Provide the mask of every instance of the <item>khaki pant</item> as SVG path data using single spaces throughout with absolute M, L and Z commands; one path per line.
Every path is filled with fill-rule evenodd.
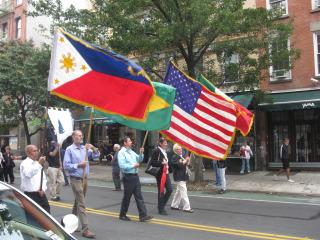
M 88 222 L 86 210 L 85 205 L 85 197 L 87 190 L 87 179 L 79 179 L 72 177 L 70 177 L 70 182 L 73 192 L 75 199 L 72 211 L 73 214 L 79 217 L 80 222 L 82 226 L 82 230 L 84 231 L 89 228 L 88 227 Z
M 179 181 L 175 183 L 177 184 L 177 186 L 175 194 L 171 204 L 171 207 L 176 208 L 180 208 L 180 207 L 184 210 L 189 210 L 191 209 L 189 199 L 187 193 L 187 189 L 186 182 L 184 181 Z
M 61 189 L 64 183 L 65 183 L 64 180 L 63 174 L 61 169 L 52 167 L 49 167 L 47 171 L 48 176 L 49 180 L 49 188 L 50 196 L 51 198 L 60 197 L 60 195 Z

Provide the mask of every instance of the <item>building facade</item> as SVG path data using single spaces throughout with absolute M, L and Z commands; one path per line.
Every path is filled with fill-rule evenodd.
M 287 42 L 276 45 L 272 45 L 271 48 L 287 47 L 288 48 L 293 47 L 300 50 L 300 58 L 294 62 L 291 70 L 284 64 L 279 64 L 279 66 L 270 66 L 269 71 L 269 79 L 262 84 L 262 89 L 266 91 L 268 101 L 258 103 L 256 114 L 256 161 L 257 169 L 269 169 L 281 167 L 279 150 L 283 137 L 288 137 L 292 148 L 291 167 L 299 169 L 313 169 L 320 168 L 320 59 L 320 1 L 316 0 L 257 0 L 255 6 L 270 9 L 276 9 L 281 13 L 281 17 L 276 20 L 286 22 L 293 20 L 293 32 Z

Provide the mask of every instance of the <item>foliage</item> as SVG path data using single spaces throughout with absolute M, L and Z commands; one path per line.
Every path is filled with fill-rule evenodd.
M 17 126 L 20 120 L 23 124 L 28 144 L 30 144 L 30 137 L 41 129 L 41 124 L 36 126 L 33 123 L 36 118 L 43 120 L 44 112 L 46 104 L 47 82 L 50 58 L 50 51 L 49 46 L 44 45 L 39 48 L 34 48 L 32 42 L 27 42 L 23 43 L 18 41 L 11 41 L 7 42 L 0 42 L 0 121 L 4 130 L 6 125 L 8 127 Z M 55 99 L 51 99 L 52 104 L 56 104 Z M 34 129 L 34 131 L 30 133 L 30 127 Z
M 33 4 L 36 10 L 30 14 L 34 16 L 41 15 L 47 15 L 52 17 L 54 26 L 62 26 L 68 31 L 87 40 L 105 47 L 110 47 L 120 53 L 136 57 L 145 68 L 154 74 L 155 79 L 161 80 L 165 72 L 164 66 L 170 57 L 177 59 L 183 59 L 187 71 L 192 77 L 201 72 L 217 85 L 223 85 L 226 80 L 230 81 L 235 91 L 252 90 L 259 88 L 261 83 L 261 72 L 267 69 L 272 63 L 272 58 L 277 62 L 290 58 L 291 62 L 289 68 L 298 56 L 298 51 L 294 49 L 283 51 L 279 54 L 269 54 L 269 47 L 274 39 L 287 39 L 292 31 L 292 24 L 278 22 L 274 20 L 277 16 L 277 12 L 269 12 L 265 9 L 243 8 L 245 0 L 205 0 L 201 1 L 193 0 L 169 0 L 165 1 L 157 0 L 91 0 L 92 10 L 83 9 L 79 10 L 72 6 L 63 12 L 61 1 L 43 0 L 34 0 Z M 236 53 L 239 62 L 230 64 L 229 59 Z M 275 38 L 273 33 L 279 33 Z

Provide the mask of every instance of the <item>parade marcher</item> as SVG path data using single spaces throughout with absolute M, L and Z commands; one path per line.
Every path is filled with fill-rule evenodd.
M 13 154 L 12 155 L 11 150 L 9 146 L 6 146 L 5 149 L 5 153 L 3 154 L 4 162 L 5 162 L 4 169 L 4 178 L 7 183 L 9 182 L 9 178 L 10 180 L 10 184 L 14 184 L 14 179 L 15 179 L 13 171 L 13 169 L 15 166 L 14 160 L 15 158 Z
M 241 170 L 240 173 L 243 174 L 244 174 L 246 168 L 248 174 L 249 172 L 250 174 L 250 157 L 254 155 L 253 154 L 252 151 L 250 147 L 247 143 L 247 141 L 244 141 L 243 146 L 241 146 L 240 150 L 240 154 L 242 162 Z
M 283 168 L 279 170 L 277 174 L 274 176 L 275 180 L 278 180 L 278 176 L 282 173 L 285 172 L 287 177 L 287 181 L 291 183 L 295 183 L 294 182 L 291 178 L 290 180 L 290 162 L 291 148 L 289 144 L 289 140 L 288 138 L 284 138 L 283 141 L 283 143 L 280 148 L 280 158 L 282 162 L 283 166 Z
M 51 200 L 55 201 L 59 201 L 60 199 L 60 195 L 61 189 L 64 183 L 64 179 L 62 171 L 62 165 L 61 160 L 59 154 L 59 149 L 60 145 L 54 141 L 51 141 L 51 142 L 47 159 L 49 166 L 47 170 L 47 172 L 49 180 L 49 189 Z
M 72 135 L 73 140 L 73 144 L 67 147 L 64 157 L 64 168 L 69 172 L 70 178 L 70 182 L 73 192 L 75 199 L 72 211 L 73 214 L 78 216 L 80 220 L 82 227 L 82 236 L 89 238 L 95 238 L 95 234 L 89 230 L 88 226 L 88 222 L 86 210 L 85 205 L 85 197 L 87 190 L 87 177 L 89 174 L 89 163 L 85 159 L 86 153 L 86 149 L 88 149 L 88 156 L 93 155 L 98 158 L 100 154 L 97 148 L 90 144 L 82 145 L 83 137 L 82 131 L 78 130 L 75 130 Z
M 5 164 L 3 156 L 1 150 L 0 153 L 0 181 L 4 181 L 4 166 Z
M 138 155 L 131 149 L 132 145 L 132 140 L 127 136 L 122 140 L 123 146 L 118 153 L 118 160 L 121 171 L 123 175 L 123 179 L 124 193 L 122 201 L 120 210 L 119 219 L 126 221 L 132 220 L 126 215 L 130 204 L 130 200 L 133 193 L 136 202 L 139 213 L 139 218 L 141 222 L 145 222 L 150 220 L 154 217 L 147 215 L 147 211 L 141 191 L 141 186 L 138 174 L 138 169 L 140 164 L 143 160 L 144 154 L 143 156 L 144 149 L 140 147 L 140 154 Z
M 158 147 L 152 152 L 150 165 L 153 167 L 160 167 L 160 170 L 156 178 L 158 190 L 158 211 L 160 215 L 168 215 L 165 209 L 165 207 L 171 195 L 173 190 L 169 174 L 169 162 L 166 151 L 167 149 L 168 144 L 166 139 L 162 137 L 158 140 Z
M 217 165 L 220 178 L 221 183 L 219 187 L 218 185 L 218 193 L 221 194 L 225 193 L 226 191 L 226 177 L 225 175 L 227 164 L 226 160 L 219 160 L 218 162 L 217 160 Z
M 173 174 L 174 182 L 175 180 L 177 186 L 175 194 L 171 204 L 171 209 L 174 210 L 179 210 L 181 209 L 186 212 L 192 213 L 194 212 L 193 210 L 190 206 L 189 198 L 188 198 L 186 182 L 190 179 L 188 174 L 187 167 L 190 163 L 190 157 L 188 156 L 185 158 L 183 157 L 182 150 L 181 146 L 177 144 L 174 144 L 173 149 L 174 154 L 172 157 Z
M 46 176 L 43 170 L 43 165 L 45 162 L 46 158 L 42 156 L 38 159 L 39 152 L 37 147 L 34 145 L 26 145 L 25 151 L 27 158 L 23 160 L 20 166 L 21 190 L 28 196 L 36 202 L 50 214 L 50 208 L 45 192 L 47 188 L 47 183 Z M 42 181 L 41 179 L 42 176 Z
M 118 161 L 118 153 L 120 149 L 120 145 L 115 143 L 113 147 L 114 153 L 113 157 L 111 161 L 112 170 L 112 174 L 113 180 L 115 187 L 114 191 L 121 191 L 121 186 L 120 173 L 120 169 Z

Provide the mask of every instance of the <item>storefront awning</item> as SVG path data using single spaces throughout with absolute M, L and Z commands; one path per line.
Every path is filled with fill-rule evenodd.
M 253 94 L 249 93 L 244 93 L 242 94 L 238 94 L 234 96 L 230 96 L 232 99 L 241 105 L 246 108 L 248 108 L 248 107 L 251 103 L 253 98 Z
M 259 104 L 258 105 L 260 110 L 267 111 L 275 111 L 290 110 L 303 109 L 320 108 L 320 91 L 318 88 L 317 90 L 301 91 L 291 92 L 279 93 L 275 93 L 267 94 L 266 99 L 268 100 Z
M 105 124 L 112 124 L 116 123 L 116 122 L 100 114 L 101 113 L 94 112 L 93 117 L 95 122 L 96 121 L 101 121 Z M 83 111 L 78 119 L 75 119 L 76 122 L 83 121 L 90 121 L 90 117 L 91 109 L 89 108 Z

